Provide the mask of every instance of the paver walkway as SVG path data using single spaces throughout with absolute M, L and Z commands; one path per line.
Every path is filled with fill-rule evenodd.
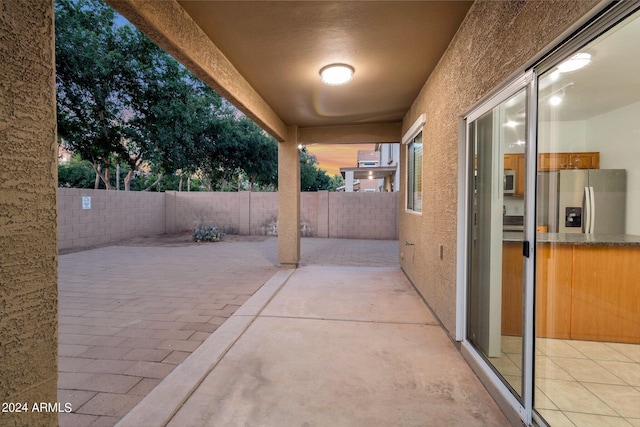
M 59 401 L 72 403 L 73 413 L 59 416 L 61 427 L 84 426 L 112 426 L 127 413 L 165 377 L 206 339 L 277 271 L 277 238 L 269 238 L 261 241 L 230 241 L 220 244 L 180 245 L 173 247 L 135 246 L 112 246 L 62 255 L 59 260 Z M 301 265 L 370 265 L 397 266 L 398 241 L 345 240 L 339 239 L 301 239 Z

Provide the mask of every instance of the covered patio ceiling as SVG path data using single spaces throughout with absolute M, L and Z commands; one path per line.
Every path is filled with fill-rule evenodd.
M 472 3 L 468 1 L 296 1 L 106 0 L 110 5 L 247 115 L 281 141 L 285 138 L 287 125 L 307 129 L 304 142 L 397 142 L 401 121 L 455 34 Z M 353 80 L 345 86 L 328 86 L 321 83 L 319 70 L 330 63 L 347 63 L 355 69 Z M 378 141 L 349 141 L 349 134 L 360 134 L 357 130 L 342 132 L 323 131 L 358 125 L 367 134 L 378 134 Z
M 343 178 L 345 178 L 346 172 L 353 172 L 353 179 L 382 179 L 386 177 L 393 178 L 393 177 L 397 171 L 397 167 L 393 167 L 366 167 L 344 168 L 340 168 L 340 171 Z

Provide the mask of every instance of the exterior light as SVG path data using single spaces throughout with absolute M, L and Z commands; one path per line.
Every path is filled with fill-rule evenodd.
M 354 68 L 348 65 L 344 64 L 332 64 L 322 68 L 320 71 L 321 78 L 323 83 L 334 86 L 341 85 L 345 84 L 351 81 L 354 73 Z
M 558 65 L 557 70 L 561 73 L 565 73 L 575 71 L 580 69 L 588 65 L 591 61 L 591 55 L 587 53 L 578 53 L 573 56 L 567 60 Z

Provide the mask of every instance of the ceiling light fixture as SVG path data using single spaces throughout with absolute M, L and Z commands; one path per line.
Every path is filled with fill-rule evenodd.
M 560 94 L 551 96 L 549 99 L 549 104 L 553 106 L 557 106 L 561 104 L 564 96 L 564 93 Z
M 561 73 L 565 73 L 575 71 L 580 69 L 588 65 L 591 61 L 591 55 L 587 53 L 581 52 L 574 55 L 570 58 L 558 65 L 557 70 Z
M 540 103 L 545 101 L 552 106 L 556 106 L 560 105 L 563 101 L 566 95 L 566 90 L 574 85 L 573 81 L 555 90 L 549 94 L 540 98 Z
M 332 64 L 324 67 L 320 70 L 320 74 L 322 79 L 322 82 L 328 85 L 336 86 L 345 84 L 352 80 L 354 72 L 354 68 L 348 65 L 344 64 Z

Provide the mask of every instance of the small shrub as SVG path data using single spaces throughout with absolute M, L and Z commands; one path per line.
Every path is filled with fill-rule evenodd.
M 193 241 L 198 242 L 204 241 L 207 242 L 217 242 L 221 241 L 224 234 L 219 228 L 212 225 L 202 225 L 195 228 L 193 236 Z

